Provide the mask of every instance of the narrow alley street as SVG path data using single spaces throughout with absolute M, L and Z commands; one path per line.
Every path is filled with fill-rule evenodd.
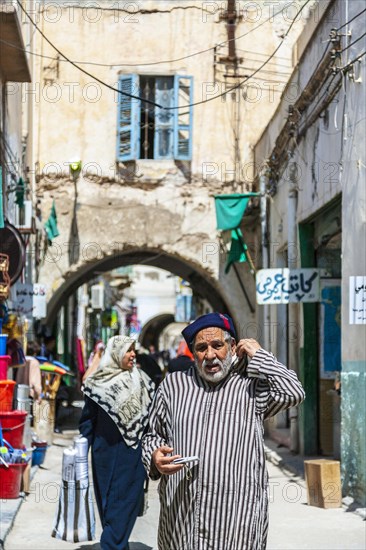
M 267 550 L 364 550 L 366 546 L 366 526 L 360 515 L 341 509 L 322 509 L 306 505 L 306 488 L 304 480 L 268 462 L 270 481 L 270 526 Z M 58 549 L 77 550 L 86 549 L 99 550 L 100 525 L 97 517 L 96 541 L 73 544 L 54 539 L 51 534 L 57 503 L 58 487 L 60 480 L 62 453 L 64 448 L 70 445 L 76 432 L 70 431 L 56 437 L 54 443 L 48 450 L 44 465 L 38 469 L 32 481 L 31 492 L 22 504 L 4 546 L 5 550 L 49 550 Z M 157 482 L 150 482 L 149 507 L 146 515 L 138 519 L 130 539 L 130 550 L 156 550 L 156 530 L 158 521 L 159 509 L 157 490 Z
M 366 6 L 366 0 L 140 0 L 120 2 L 115 0 L 0 0 L 0 550 L 156 550 L 160 516 L 159 550 L 366 550 Z M 96 528 L 94 540 L 72 543 L 51 537 L 57 518 L 61 534 L 90 533 L 90 507 L 74 514 L 85 494 L 93 497 Z M 146 469 L 154 476 L 154 467 L 164 478 L 149 482 L 147 513 L 135 520 L 142 508 Z M 93 458 L 94 488 L 91 469 L 87 477 L 88 452 Z

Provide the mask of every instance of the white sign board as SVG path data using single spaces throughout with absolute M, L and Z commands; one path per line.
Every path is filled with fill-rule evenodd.
M 41 284 L 25 284 L 17 283 L 12 293 L 13 297 L 13 310 L 24 315 L 28 318 L 32 318 L 33 317 L 39 319 L 46 317 L 46 308 L 47 304 L 46 299 L 46 286 Z
M 19 314 L 23 314 L 27 317 L 32 317 L 33 313 L 33 284 L 27 284 L 17 283 L 12 291 L 13 303 L 13 307 Z
M 46 286 L 38 283 L 33 284 L 33 317 L 39 319 L 45 318 L 47 311 L 46 290 Z
M 366 276 L 350 276 L 349 291 L 349 324 L 366 324 Z
M 257 272 L 256 277 L 256 296 L 258 304 L 276 304 L 293 303 L 316 302 L 320 301 L 319 281 L 320 283 L 320 270 L 313 268 L 294 269 L 284 268 L 277 269 L 264 269 Z

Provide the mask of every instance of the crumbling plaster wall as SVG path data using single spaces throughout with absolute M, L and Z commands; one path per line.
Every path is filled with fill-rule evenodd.
M 87 243 L 97 243 L 96 252 L 107 253 L 114 240 L 124 246 L 130 242 L 178 253 L 190 261 L 199 263 L 222 284 L 223 293 L 239 316 L 246 310 L 245 300 L 234 274 L 219 276 L 221 257 L 217 237 L 213 195 L 217 193 L 227 193 L 251 189 L 254 171 L 251 146 L 255 143 L 278 103 L 279 94 L 271 92 L 257 79 L 250 100 L 245 100 L 243 90 L 234 98 L 230 95 L 195 107 L 193 117 L 193 154 L 191 164 L 183 166 L 173 161 L 138 161 L 135 165 L 117 166 L 115 161 L 116 139 L 117 93 L 103 86 L 68 63 L 41 58 L 36 60 L 36 77 L 31 89 L 36 97 L 38 179 L 38 194 L 42 201 L 42 213 L 46 220 L 54 198 L 59 219 L 60 236 L 55 241 L 55 250 L 59 246 L 63 252 L 57 262 L 48 262 L 41 271 L 41 278 L 52 288 L 58 287 L 69 267 L 67 250 L 73 210 L 74 188 L 67 163 L 76 158 L 83 162 L 82 173 L 77 183 L 77 221 L 81 248 L 79 263 L 85 260 L 85 248 L 91 255 L 92 247 Z M 219 17 L 226 3 L 185 2 L 148 2 L 136 5 L 137 11 L 116 10 L 112 2 L 103 2 L 103 10 L 84 7 L 80 2 L 46 4 L 38 18 L 43 32 L 71 59 L 80 62 L 106 63 L 108 67 L 90 64 L 81 66 L 111 86 L 116 86 L 120 73 L 160 75 L 178 74 L 194 76 L 194 102 L 208 99 L 225 91 L 225 86 L 214 81 L 213 50 L 177 61 L 148 66 L 149 62 L 182 58 L 191 53 L 207 49 L 227 40 L 226 25 Z M 283 18 L 274 25 L 264 22 L 270 14 L 263 11 L 259 17 L 254 3 L 247 6 L 247 11 L 238 3 L 243 17 L 237 28 L 237 36 L 244 35 L 239 44 L 246 62 L 254 68 L 279 45 L 281 30 L 289 25 Z M 241 114 L 240 133 L 240 185 L 233 185 L 235 163 L 233 106 L 234 100 L 239 101 Z M 43 55 L 56 57 L 53 48 L 38 36 L 37 51 Z M 282 45 L 280 65 L 291 58 L 292 37 Z M 256 55 L 257 48 L 253 43 L 254 35 L 260 44 L 260 56 Z M 294 38 L 305 22 L 301 20 L 295 26 Z M 254 293 L 254 286 L 250 278 L 249 290 Z M 117 65 L 124 62 L 131 63 L 133 67 Z M 259 29 L 251 32 L 259 23 L 263 23 Z M 276 57 L 270 69 L 275 70 Z M 248 61 L 246 51 L 252 52 Z

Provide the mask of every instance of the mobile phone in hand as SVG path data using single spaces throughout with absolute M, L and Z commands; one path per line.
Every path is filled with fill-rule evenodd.
M 183 457 L 173 460 L 171 464 L 177 464 L 177 465 L 189 463 L 196 463 L 200 461 L 199 457 L 195 456 L 190 456 L 188 457 Z

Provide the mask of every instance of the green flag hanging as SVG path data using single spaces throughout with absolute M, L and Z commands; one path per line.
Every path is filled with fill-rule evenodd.
M 18 181 L 18 183 L 16 187 L 16 199 L 15 201 L 21 210 L 22 209 L 24 208 L 25 188 L 25 184 L 24 180 L 20 177 Z
M 246 253 L 247 247 L 244 242 L 242 233 L 240 229 L 236 229 L 231 231 L 231 245 L 225 268 L 225 273 L 228 273 L 233 263 L 238 262 L 243 262 L 247 261 L 247 257 Z
M 237 228 L 240 224 L 250 198 L 259 195 L 259 193 L 248 193 L 244 194 L 234 193 L 236 194 L 218 195 L 215 196 L 215 203 L 217 223 L 217 229 L 228 230 Z
M 45 230 L 49 241 L 52 242 L 53 239 L 59 235 L 59 233 L 57 225 L 57 218 L 55 205 L 55 201 L 53 201 L 53 202 L 50 215 L 48 219 L 44 225 Z

